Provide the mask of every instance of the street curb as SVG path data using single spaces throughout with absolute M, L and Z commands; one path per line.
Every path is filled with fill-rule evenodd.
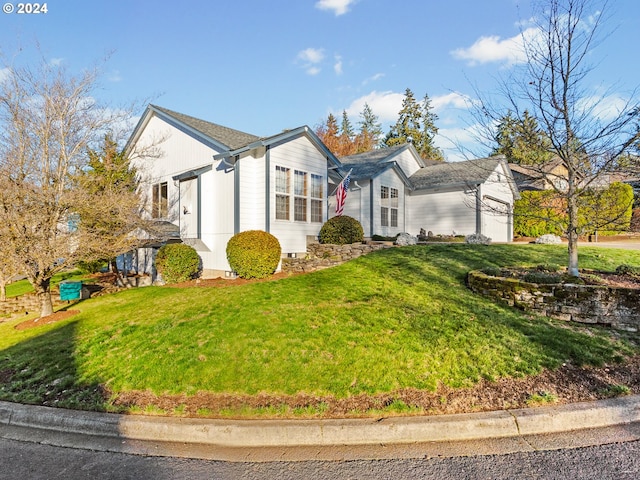
M 640 422 L 640 395 L 567 405 L 467 414 L 356 419 L 298 420 L 222 420 L 145 416 L 87 412 L 0 402 L 0 438 L 26 440 L 26 431 L 32 431 L 32 441 L 61 446 L 100 449 L 101 440 L 110 447 L 104 449 L 113 452 L 113 445 L 135 442 L 167 443 L 221 448 L 312 447 L 386 445 L 502 439 L 568 432 L 576 430 L 609 427 Z

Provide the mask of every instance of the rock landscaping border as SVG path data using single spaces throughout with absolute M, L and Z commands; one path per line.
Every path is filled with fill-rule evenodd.
M 640 289 L 616 287 L 600 285 L 583 285 L 566 283 L 550 284 L 529 283 L 518 279 L 492 276 L 480 271 L 471 271 L 467 277 L 467 286 L 474 292 L 497 300 L 525 311 L 537 313 L 553 318 L 575 322 L 608 326 L 621 330 L 636 332 L 640 329 Z
M 322 244 L 316 242 L 307 244 L 307 252 L 305 258 L 286 258 L 282 259 L 281 270 L 286 273 L 305 273 L 319 270 L 344 263 L 349 260 L 360 257 L 362 255 L 385 248 L 389 248 L 393 246 L 391 242 L 374 242 L 362 243 L 362 242 L 344 245 Z

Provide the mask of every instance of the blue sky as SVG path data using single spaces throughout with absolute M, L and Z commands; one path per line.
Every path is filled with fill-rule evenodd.
M 354 125 L 366 100 L 386 129 L 396 119 L 406 87 L 410 88 L 419 99 L 428 94 L 439 117 L 439 144 L 451 162 L 461 158 L 451 140 L 471 146 L 468 133 L 469 121 L 465 99 L 473 100 L 474 88 L 489 94 L 497 89 L 497 77 L 505 74 L 517 60 L 517 38 L 531 17 L 529 0 L 191 0 L 179 1 L 113 0 L 48 0 L 46 14 L 0 13 L 0 49 L 5 57 L 24 64 L 37 59 L 36 42 L 47 60 L 62 63 L 73 73 L 100 62 L 107 54 L 100 94 L 115 104 L 147 98 L 159 105 L 263 137 L 303 125 L 316 126 L 332 111 L 337 117 L 346 109 Z M 627 98 L 631 89 L 640 83 L 639 67 L 635 57 L 640 28 L 640 3 L 636 0 L 612 0 L 605 28 L 613 32 L 592 54 L 597 67 L 586 86 L 596 92 L 613 87 L 610 105 Z

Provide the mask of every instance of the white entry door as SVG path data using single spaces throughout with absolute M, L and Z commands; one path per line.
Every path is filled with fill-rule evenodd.
M 180 222 L 181 236 L 184 238 L 198 238 L 198 220 L 199 216 L 198 207 L 198 181 L 196 177 L 191 179 L 180 181 Z

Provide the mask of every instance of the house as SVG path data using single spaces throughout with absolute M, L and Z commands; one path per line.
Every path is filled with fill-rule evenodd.
M 226 257 L 226 244 L 234 234 L 247 230 L 265 230 L 279 239 L 284 257 L 305 254 L 309 238 L 317 238 L 322 225 L 335 211 L 335 188 L 350 170 L 352 180 L 343 213 L 361 220 L 367 237 L 376 234 L 387 236 L 402 232 L 416 234 L 423 228 L 434 233 L 451 234 L 483 233 L 496 241 L 512 241 L 512 205 L 517 193 L 509 168 L 502 158 L 497 157 L 469 162 L 443 164 L 423 161 L 411 144 L 376 150 L 338 160 L 308 126 L 303 126 L 267 137 L 260 137 L 212 123 L 151 104 L 145 111 L 128 142 L 127 148 L 140 175 L 140 189 L 148 216 L 163 227 L 156 230 L 168 232 L 175 225 L 182 241 L 194 247 L 202 259 L 203 277 L 233 276 Z M 127 267 L 138 272 L 154 273 L 153 260 L 160 244 L 145 234 L 146 245 L 127 257 Z M 177 240 L 174 232 L 166 238 Z
M 499 156 L 461 162 L 443 163 L 423 160 L 411 143 L 341 158 L 343 176 L 350 172 L 352 181 L 343 213 L 360 220 L 366 236 L 380 235 L 393 236 L 404 231 L 415 235 L 422 229 L 443 235 L 481 233 L 499 242 L 507 242 L 513 240 L 513 222 L 512 215 L 514 199 L 518 198 L 518 191 L 508 165 L 503 157 Z M 332 198 L 330 202 L 330 209 L 336 200 Z
M 567 177 L 568 179 L 568 171 L 561 159 L 556 158 L 535 167 L 513 163 L 509 163 L 509 167 L 513 174 L 514 179 L 520 191 L 541 190 L 546 190 L 555 189 L 563 192 L 568 186 Z
M 151 104 L 146 110 L 134 130 L 127 146 L 130 151 L 160 151 L 160 155 L 142 155 L 133 162 L 141 174 L 141 191 L 149 216 L 161 222 L 170 222 L 178 226 L 182 240 L 194 247 L 202 259 L 204 276 L 228 276 L 232 274 L 226 258 L 226 246 L 229 239 L 238 232 L 255 229 L 268 231 L 279 239 L 284 256 L 306 252 L 307 236 L 316 236 L 327 218 L 328 186 L 341 180 L 336 171 L 341 164 L 309 127 L 304 126 L 267 137 L 260 137 L 205 121 Z M 147 248 L 135 252 L 134 269 L 140 272 L 153 272 L 152 258 Z

